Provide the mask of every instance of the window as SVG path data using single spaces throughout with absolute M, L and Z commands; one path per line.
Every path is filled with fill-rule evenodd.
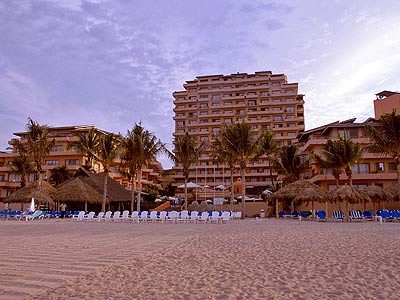
M 339 130 L 339 133 L 340 137 L 344 137 L 345 134 L 347 138 L 357 138 L 358 136 L 358 130 L 356 128 L 352 128 L 352 129 L 343 130 Z
M 236 112 L 237 115 L 244 115 L 245 113 L 246 112 L 242 109 L 238 110 Z
M 283 109 L 280 107 L 274 107 L 273 110 L 276 111 L 280 111 Z
M 256 96 L 256 93 L 254 92 L 248 92 L 248 94 L 246 95 L 251 96 Z
M 395 163 L 389 162 L 389 170 L 392 171 L 396 171 L 397 169 L 397 167 Z
M 270 120 L 270 116 L 263 116 L 262 115 L 261 120 L 269 121 Z
M 295 107 L 291 106 L 287 106 L 289 107 L 286 107 L 286 112 L 295 112 Z
M 178 97 L 177 99 L 178 101 L 182 101 L 186 99 L 183 97 Z
M 280 95 L 281 92 L 279 91 L 272 91 L 272 95 Z
M 197 100 L 197 97 L 193 96 L 189 97 L 189 100 Z
M 287 124 L 287 127 L 290 128 L 295 128 L 296 126 L 296 124 L 292 123 Z
M 184 133 L 184 129 L 180 129 L 176 131 L 178 132 L 176 133 Z
M 273 120 L 276 121 L 282 121 L 282 116 L 274 116 Z
M 214 133 L 218 133 L 220 130 L 220 128 L 212 128 L 212 132 Z
M 266 91 L 262 91 L 261 93 L 260 91 L 260 96 L 269 96 L 269 93 Z
M 200 141 L 204 142 L 208 141 L 208 136 L 201 136 L 200 139 Z
M 186 115 L 183 113 L 177 113 L 176 116 L 179 117 L 183 117 Z
M 72 145 L 70 149 L 72 151 L 79 151 L 79 149 L 77 145 Z
M 208 108 L 208 104 L 202 104 L 201 103 L 200 108 Z
M 208 95 L 202 95 L 201 94 L 200 99 L 208 99 Z
M 262 104 L 269 103 L 269 100 L 261 100 L 261 102 Z
M 279 99 L 273 99 L 272 102 L 275 103 L 279 103 L 282 101 Z
M 274 128 L 283 128 L 283 124 L 276 124 L 275 123 Z
M 0 182 L 4 182 L 5 180 L 5 176 L 4 175 L 0 175 Z
M 252 100 L 250 101 L 248 101 L 248 105 L 251 106 L 255 106 L 256 105 L 256 101 Z
M 201 127 L 200 132 L 208 132 L 208 129 L 206 128 L 202 128 Z
M 294 99 L 292 98 L 286 98 L 286 102 L 289 103 L 293 103 L 294 101 Z
M 21 176 L 16 174 L 9 174 L 8 179 L 9 177 L 9 182 L 20 182 L 21 180 Z
M 280 86 L 280 83 L 278 82 L 274 82 L 273 81 L 272 86 Z
M 38 178 L 37 179 L 37 174 L 35 173 L 31 173 L 28 178 L 29 183 L 30 182 L 33 182 L 37 180 Z
M 228 110 L 224 111 L 224 114 L 231 114 L 234 112 L 231 110 Z
M 224 122 L 225 123 L 232 123 L 232 119 L 230 117 L 229 119 L 225 119 Z
M 78 160 L 76 159 L 67 159 L 69 160 L 65 160 L 65 162 L 67 166 L 70 165 L 78 165 Z
M 269 130 L 270 129 L 270 125 L 262 125 L 262 129 L 265 130 Z
M 294 132 L 288 132 L 288 134 L 286 135 L 291 136 L 296 136 L 296 133 Z
M 54 152 L 58 152 L 63 150 L 63 149 L 62 145 L 56 145 L 52 147 L 52 151 Z
M 201 124 L 208 123 L 209 120 L 207 119 L 201 119 L 199 123 Z
M 58 164 L 58 160 L 46 160 L 45 163 L 46 165 L 50 165 L 57 166 Z
M 252 109 L 248 109 L 248 112 L 256 112 L 258 110 L 254 108 Z
M 220 100 L 221 96 L 220 98 L 220 95 L 212 95 L 212 100 Z
M 370 172 L 370 167 L 368 163 L 361 163 L 353 166 L 352 169 L 353 174 L 369 174 Z
M 185 122 L 183 121 L 178 121 L 177 124 L 177 126 L 184 126 L 185 124 Z
M 212 114 L 214 115 L 218 115 L 221 113 L 218 111 L 212 111 Z
M 376 163 L 376 171 L 379 172 L 383 172 L 384 170 L 384 164 L 383 162 L 380 162 Z
M 288 115 L 287 114 L 286 119 L 291 120 L 291 119 L 295 119 L 295 115 Z

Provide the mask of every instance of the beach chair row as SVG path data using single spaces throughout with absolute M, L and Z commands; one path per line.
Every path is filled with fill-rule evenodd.
M 226 223 L 234 219 L 241 219 L 241 212 L 221 211 L 208 211 L 206 212 L 190 211 L 185 210 L 180 212 L 174 211 L 163 211 L 159 212 L 155 211 L 133 211 L 131 214 L 127 209 L 121 213 L 120 211 L 110 212 L 112 211 L 101 212 L 96 215 L 93 211 L 88 213 L 81 211 L 76 215 L 72 215 L 72 220 L 79 221 L 115 222 L 123 222 L 144 223 L 148 222 L 173 223 Z

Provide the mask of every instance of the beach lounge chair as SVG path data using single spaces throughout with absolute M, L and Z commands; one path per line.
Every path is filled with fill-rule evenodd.
M 139 222 L 139 212 L 137 211 L 133 211 L 130 218 L 132 222 L 140 223 Z
M 34 214 L 29 215 L 25 215 L 25 220 L 27 221 L 31 221 L 37 219 L 43 219 L 45 214 L 45 211 L 38 210 L 33 213 Z
M 222 211 L 221 222 L 222 223 L 228 223 L 230 221 L 231 217 L 230 212 L 228 211 L 224 211 L 223 213 Z
M 233 219 L 241 219 L 242 215 L 242 212 L 240 211 L 236 212 L 233 212 Z
M 326 212 L 323 210 L 318 210 L 320 211 L 316 211 L 316 220 L 319 221 L 327 221 L 327 219 Z
M 82 218 L 84 219 L 82 220 L 87 221 L 93 221 L 95 220 L 94 216 L 95 218 L 95 212 L 92 211 L 90 212 Z
M 364 219 L 361 211 L 359 210 L 351 210 L 350 209 L 349 214 L 350 221 L 364 221 Z
M 279 219 L 280 218 L 283 218 L 287 216 L 286 212 L 282 211 L 281 210 L 278 214 Z
M 112 216 L 112 221 L 120 221 L 120 211 L 115 211 Z
M 186 210 L 184 210 L 180 212 L 177 218 L 177 222 L 180 223 L 178 222 L 186 223 L 189 217 L 188 211 Z
M 147 222 L 149 220 L 148 215 L 148 211 L 142 211 L 139 216 L 139 221 L 142 222 Z
M 364 220 L 369 220 L 373 221 L 374 220 L 373 215 L 371 211 L 365 211 L 364 210 L 363 215 Z
M 393 210 L 391 214 L 393 218 L 393 220 L 400 221 L 400 211 L 398 210 Z
M 158 212 L 156 211 L 150 211 L 149 221 L 152 222 L 157 222 L 158 216 L 157 217 Z
M 157 221 L 162 222 L 162 223 L 166 221 L 167 215 L 167 211 L 161 211 L 158 216 Z
M 209 213 L 207 212 L 201 212 L 201 213 L 198 217 L 197 222 L 200 223 L 202 222 L 205 223 L 208 221 L 209 217 Z
M 98 222 L 102 221 L 103 217 L 104 219 L 104 214 L 106 213 L 103 212 L 99 212 L 96 219 Z
M 336 220 L 343 221 L 344 221 L 345 217 L 342 211 L 340 210 L 335 210 L 337 211 L 333 211 L 332 215 L 333 219 L 333 221 L 338 221 Z
M 220 222 L 222 213 L 221 212 L 221 216 L 219 211 L 212 211 L 212 214 L 210 218 L 210 223 L 218 223 Z
M 179 214 L 175 211 L 172 211 L 168 212 L 166 220 L 166 222 L 173 223 L 175 223 L 177 219 L 178 215 Z
M 119 221 L 128 221 L 129 219 L 129 212 L 128 210 L 124 210 L 122 214 L 119 219 L 121 220 Z
M 107 211 L 104 216 L 105 217 L 101 218 L 101 221 L 109 222 L 111 221 L 112 213 L 111 211 Z
M 377 216 L 380 216 L 382 219 L 382 221 L 386 221 L 394 219 L 393 218 L 391 214 L 388 210 L 378 210 L 377 212 Z
M 190 216 L 188 219 L 188 222 L 191 223 L 197 223 L 198 213 L 197 211 L 191 211 Z
M 79 211 L 78 215 L 74 215 L 72 216 L 72 220 L 81 221 L 83 220 L 85 215 L 85 211 Z

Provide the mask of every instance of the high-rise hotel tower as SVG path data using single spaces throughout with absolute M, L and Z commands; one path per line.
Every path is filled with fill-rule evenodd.
M 270 71 L 263 71 L 252 74 L 242 73 L 227 75 L 216 75 L 200 76 L 193 80 L 187 81 L 183 86 L 185 90 L 174 92 L 175 131 L 174 136 L 180 135 L 188 132 L 197 137 L 199 141 L 212 142 L 213 136 L 221 130 L 224 124 L 234 123 L 245 119 L 251 126 L 255 134 L 260 135 L 261 131 L 269 130 L 282 145 L 288 145 L 295 141 L 298 134 L 304 131 L 304 120 L 303 95 L 298 93 L 298 83 L 287 83 L 286 74 L 274 74 Z M 231 187 L 230 172 L 227 166 L 216 165 L 206 151 L 196 164 L 191 167 L 189 180 L 200 185 L 214 187 L 220 185 Z M 271 183 L 269 166 L 265 157 L 256 162 L 249 163 L 246 172 L 247 188 L 258 187 L 264 187 Z M 175 177 L 176 185 L 181 185 L 184 181 L 182 170 L 179 166 L 175 166 L 176 173 Z M 239 178 L 238 170 L 234 179 Z

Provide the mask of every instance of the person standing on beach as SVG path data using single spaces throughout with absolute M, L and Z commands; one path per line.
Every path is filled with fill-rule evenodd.
M 60 206 L 61 216 L 61 218 L 65 218 L 66 210 L 67 205 L 64 203 L 63 202 Z

